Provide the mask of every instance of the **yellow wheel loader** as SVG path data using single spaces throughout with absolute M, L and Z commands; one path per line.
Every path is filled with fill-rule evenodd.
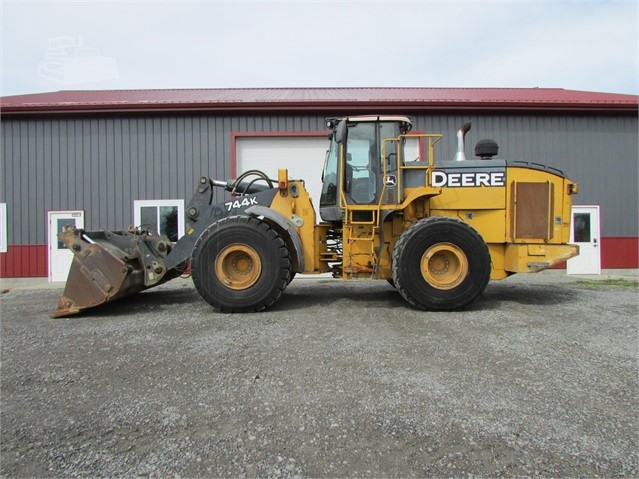
M 261 311 L 276 302 L 296 274 L 332 273 L 335 278 L 359 280 L 387 280 L 414 308 L 441 311 L 463 308 L 480 296 L 490 280 L 502 279 L 514 273 L 541 271 L 578 254 L 578 247 L 569 244 L 572 195 L 577 193 L 577 185 L 560 171 L 537 163 L 497 159 L 498 145 L 492 140 L 480 140 L 475 147 L 476 159 L 466 159 L 464 141 L 469 122 L 457 132 L 457 152 L 453 160 L 434 162 L 434 149 L 442 134 L 410 134 L 414 119 L 403 116 L 356 116 L 327 119 L 330 144 L 323 169 L 319 224 L 303 180 L 289 178 L 286 170 L 280 170 L 273 180 L 260 171 L 250 170 L 231 182 L 202 177 L 186 210 L 186 234 L 175 243 L 149 229 L 134 228 L 124 231 L 86 231 L 77 229 L 61 232 L 59 238 L 75 253 L 64 293 L 53 316 L 66 316 L 159 285 L 190 269 L 196 290 L 217 312 L 238 313 Z M 420 144 L 420 157 L 408 156 L 407 141 Z M 213 200 L 216 187 L 232 193 L 217 204 Z

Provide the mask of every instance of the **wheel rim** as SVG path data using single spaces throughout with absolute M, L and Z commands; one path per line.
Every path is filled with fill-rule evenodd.
M 215 273 L 219 281 L 230 289 L 237 290 L 242 290 L 250 287 L 256 283 L 260 276 L 261 272 L 261 260 L 257 252 L 252 248 L 243 244 L 232 244 L 222 249 L 218 254 L 215 260 Z
M 420 264 L 421 272 L 425 280 L 432 286 L 438 289 L 445 290 L 451 289 L 461 284 L 468 274 L 468 261 L 464 252 L 456 245 L 449 243 L 438 243 L 428 248 L 422 256 Z

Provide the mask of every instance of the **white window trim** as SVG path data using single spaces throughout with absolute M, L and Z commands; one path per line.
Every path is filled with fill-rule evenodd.
M 157 207 L 166 206 L 177 206 L 178 210 L 178 239 L 185 235 L 184 199 L 174 199 L 172 200 L 134 200 L 134 226 L 140 226 L 141 220 L 141 208 L 151 206 Z
M 7 203 L 0 203 L 0 253 L 6 253 L 8 249 L 7 240 L 8 237 L 7 232 L 8 228 L 7 213 Z

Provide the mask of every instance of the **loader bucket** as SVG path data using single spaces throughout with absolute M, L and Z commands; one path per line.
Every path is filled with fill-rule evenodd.
M 162 258 L 168 253 L 171 244 L 168 238 L 155 235 L 150 235 L 146 232 L 102 231 L 88 232 L 78 229 L 59 232 L 59 239 L 73 252 L 74 256 L 63 294 L 58 303 L 57 309 L 52 313 L 51 317 L 63 317 L 72 315 L 84 310 L 134 294 L 162 283 L 179 275 L 177 271 L 166 271 Z

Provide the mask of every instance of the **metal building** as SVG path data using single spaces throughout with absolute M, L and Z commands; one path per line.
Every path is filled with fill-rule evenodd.
M 258 168 L 275 177 L 277 167 L 288 167 L 292 176 L 305 179 L 312 193 L 318 187 L 327 144 L 324 120 L 329 116 L 380 113 L 394 113 L 416 117 L 414 131 L 445 134 L 436 151 L 438 159 L 452 159 L 455 152 L 455 132 L 464 121 L 473 121 L 467 140 L 469 157 L 476 140 L 489 137 L 499 142 L 499 157 L 545 164 L 562 170 L 581 187 L 574 203 L 599 206 L 600 236 L 595 237 L 603 268 L 639 268 L 638 119 L 639 96 L 549 89 L 307 88 L 293 89 L 233 89 L 105 91 L 67 91 L 1 98 L 2 162 L 0 185 L 0 277 L 55 277 L 59 252 L 55 234 L 61 225 L 72 222 L 88 229 L 121 229 L 133 224 L 153 222 L 162 230 L 169 216 L 181 224 L 181 216 L 201 174 L 226 180 L 249 168 Z

